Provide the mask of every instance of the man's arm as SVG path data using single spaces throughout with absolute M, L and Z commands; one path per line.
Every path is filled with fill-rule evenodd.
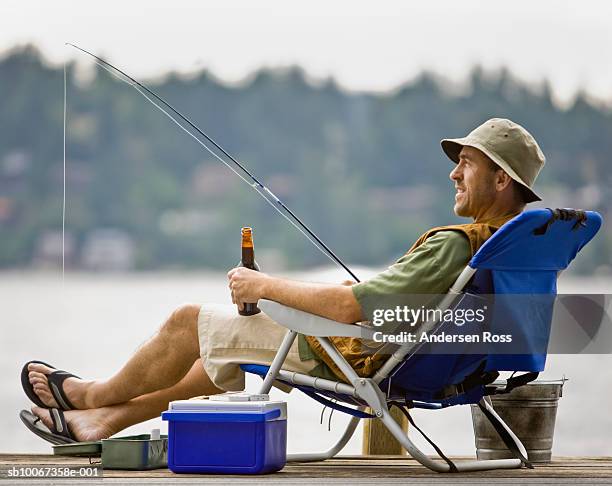
M 232 301 L 240 306 L 247 302 L 254 302 L 262 298 L 272 300 L 293 308 L 345 323 L 353 323 L 362 320 L 361 308 L 354 295 L 350 285 L 328 284 L 302 282 L 270 276 L 264 273 L 239 267 L 233 269 L 228 273 L 229 285 L 232 292 Z

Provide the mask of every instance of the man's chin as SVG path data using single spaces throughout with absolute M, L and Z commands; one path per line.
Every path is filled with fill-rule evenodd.
M 458 216 L 461 217 L 470 217 L 469 211 L 464 206 L 457 204 L 455 204 L 453 208 L 454 213 Z

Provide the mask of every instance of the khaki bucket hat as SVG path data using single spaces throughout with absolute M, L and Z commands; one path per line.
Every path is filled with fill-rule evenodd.
M 545 163 L 545 157 L 533 136 L 524 128 L 508 119 L 492 118 L 475 129 L 464 138 L 450 139 L 442 139 L 441 144 L 442 148 L 448 157 L 455 163 L 459 163 L 459 154 L 463 146 L 469 146 L 479 149 L 501 168 L 514 180 L 523 186 L 526 202 L 538 201 L 542 199 L 532 190 L 534 182 Z

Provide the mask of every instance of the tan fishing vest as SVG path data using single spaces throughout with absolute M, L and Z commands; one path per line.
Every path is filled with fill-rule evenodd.
M 330 337 L 329 339 L 348 362 L 354 368 L 358 375 L 364 377 L 371 376 L 388 358 L 388 354 L 376 354 L 376 348 L 364 352 L 365 344 L 360 338 L 340 337 Z M 436 227 L 429 230 L 417 239 L 407 253 L 412 252 L 434 234 L 441 231 L 459 231 L 466 235 L 470 243 L 471 256 L 473 256 L 486 240 L 492 236 L 495 231 L 517 214 L 511 214 L 500 217 L 467 224 Z M 341 380 L 347 381 L 338 367 L 327 354 L 314 336 L 304 336 L 308 343 L 313 350 Z

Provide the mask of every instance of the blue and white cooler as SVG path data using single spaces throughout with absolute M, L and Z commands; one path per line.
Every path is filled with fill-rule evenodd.
M 282 469 L 286 462 L 287 417 L 286 403 L 281 401 L 270 401 L 267 395 L 253 395 L 230 393 L 203 398 L 173 401 L 169 405 L 169 410 L 162 413 L 162 419 L 168 421 L 168 468 L 176 473 L 200 473 L 255 474 L 268 473 Z

